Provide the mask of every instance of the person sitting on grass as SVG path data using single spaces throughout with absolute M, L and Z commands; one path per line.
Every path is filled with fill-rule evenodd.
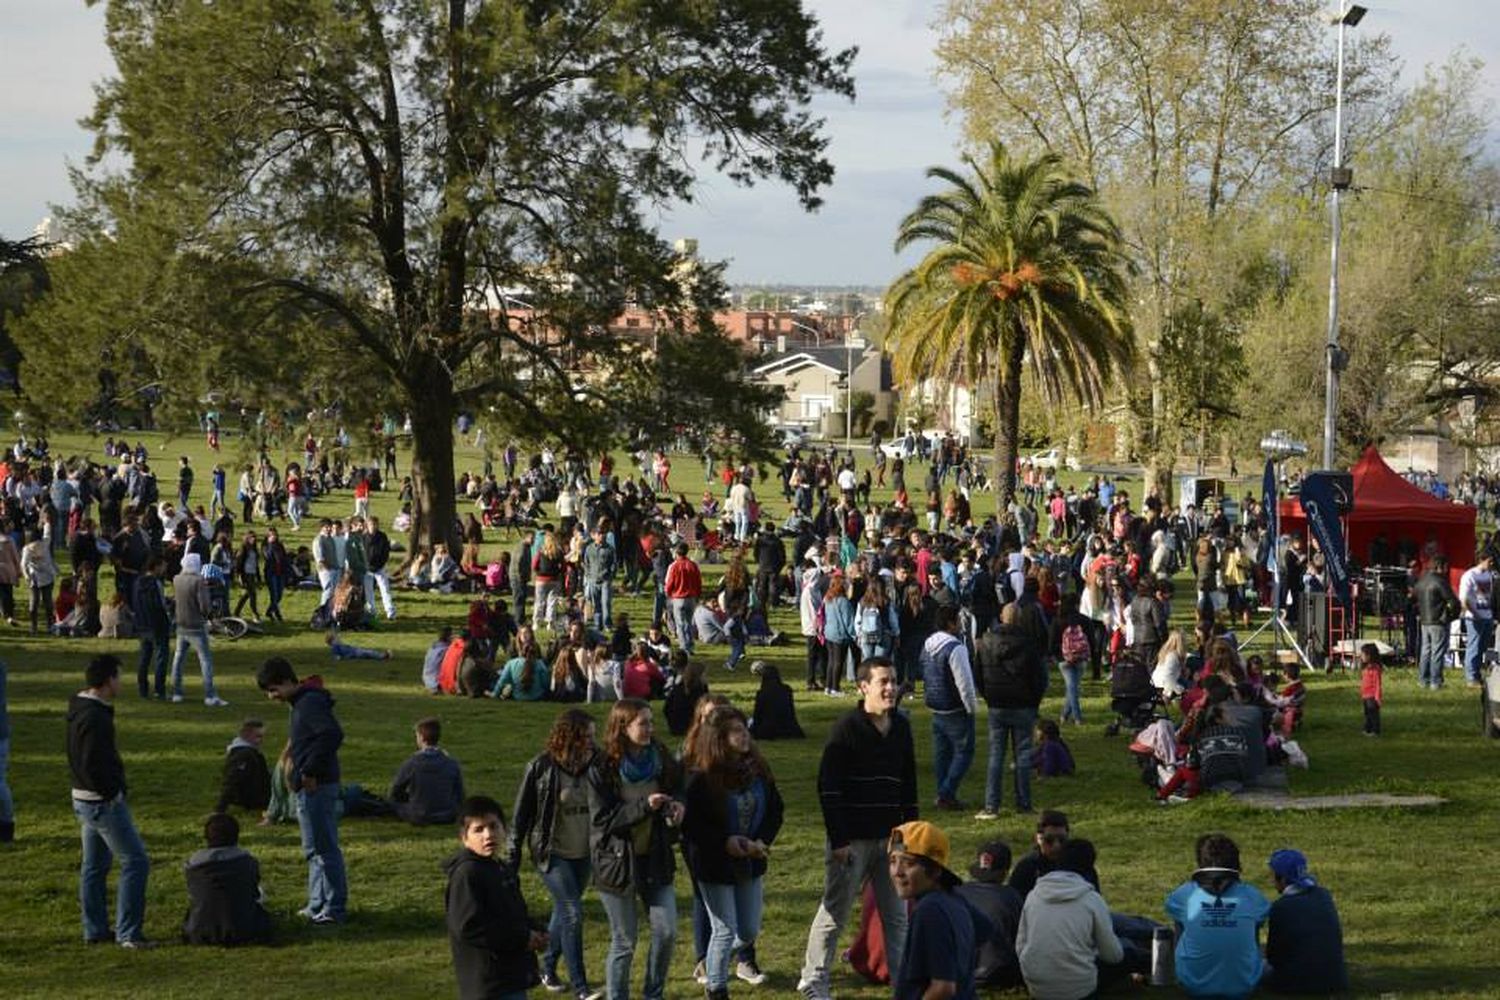
M 1113 929 L 1110 909 L 1086 876 L 1094 870 L 1095 850 L 1088 840 L 1068 840 L 1063 844 L 1054 869 L 1041 876 L 1025 900 L 1017 933 L 1016 950 L 1028 992 L 1039 1000 L 1078 1000 L 1096 994 L 1101 966 L 1117 965 L 1125 959 L 1125 949 Z
M 522 997 L 541 980 L 535 953 L 548 945 L 548 934 L 528 915 L 517 871 L 498 856 L 506 837 L 503 808 L 492 798 L 479 796 L 466 799 L 459 810 L 459 837 L 462 847 L 443 864 L 448 878 L 445 894 L 445 918 L 460 1000 L 487 1000 Z
M 1349 991 L 1340 918 L 1331 894 L 1308 873 L 1306 857 L 1295 849 L 1280 849 L 1270 855 L 1269 864 L 1279 896 L 1270 906 L 1266 950 L 1267 969 L 1264 982 L 1271 990 L 1282 993 L 1326 996 Z
M 215 813 L 222 813 L 232 806 L 263 812 L 268 806 L 271 798 L 271 778 L 266 760 L 260 748 L 265 734 L 265 723 L 259 719 L 246 719 L 240 726 L 237 737 L 228 745 L 223 768 L 220 794 L 215 807 Z
M 379 650 L 351 645 L 343 642 L 337 629 L 329 629 L 325 636 L 325 642 L 328 646 L 333 660 L 389 660 L 392 655 L 389 650 Z
M 423 685 L 429 694 L 441 694 L 440 674 L 445 655 L 454 638 L 451 626 L 444 626 L 437 637 L 424 656 L 422 675 Z
M 492 698 L 505 698 L 528 702 L 543 700 L 547 695 L 551 681 L 551 676 L 537 644 L 533 639 L 521 650 L 520 654 L 506 662 L 488 691 Z
M 632 644 L 632 653 L 623 666 L 620 688 L 620 697 L 646 700 L 661 696 L 666 684 L 666 677 L 655 660 L 649 655 L 646 640 L 635 640 Z
M 264 906 L 259 883 L 259 865 L 254 857 L 238 845 L 240 827 L 236 819 L 227 813 L 217 812 L 207 819 L 204 828 L 206 846 L 190 856 L 185 866 L 189 908 L 182 927 L 182 938 L 186 944 L 226 946 L 269 942 L 272 930 L 271 919 Z
M 1004 883 L 1011 865 L 1012 851 L 1004 840 L 995 840 L 983 846 L 969 870 L 970 880 L 957 888 L 957 895 L 988 919 L 993 929 L 989 937 L 978 941 L 978 957 L 975 972 L 976 984 L 988 990 L 1014 989 L 1024 985 L 1016 949 L 1016 938 L 1023 905 L 1021 895 Z
M 751 673 L 762 678 L 756 694 L 750 725 L 751 734 L 758 740 L 801 739 L 806 736 L 797 719 L 794 698 L 791 687 L 784 682 L 776 665 L 759 660 L 752 662 Z
M 392 783 L 390 799 L 394 804 L 396 816 L 414 825 L 454 823 L 464 796 L 464 785 L 460 764 L 439 747 L 441 724 L 437 718 L 428 717 L 417 722 L 415 726 L 417 749 L 399 768 Z
M 1229 836 L 1217 832 L 1199 837 L 1195 847 L 1197 867 L 1192 877 L 1166 897 L 1165 910 L 1178 929 L 1174 964 L 1178 982 L 1190 997 L 1248 997 L 1260 982 L 1264 967 L 1257 940 L 1259 928 L 1270 912 L 1270 904 L 1256 888 L 1241 881 L 1239 848 Z
M 1040 777 L 1071 776 L 1075 771 L 1075 761 L 1068 746 L 1061 736 L 1058 723 L 1049 719 L 1040 721 L 1037 728 L 1037 749 L 1034 755 L 1034 765 Z
M 977 999 L 975 957 L 980 944 L 990 939 L 995 930 L 985 915 L 969 905 L 955 892 L 962 880 L 948 868 L 949 840 L 943 830 L 926 821 L 910 821 L 892 829 L 889 842 L 889 872 L 897 894 L 911 906 L 904 949 L 893 986 L 896 1000 L 925 1000 L 936 997 L 970 1000 Z

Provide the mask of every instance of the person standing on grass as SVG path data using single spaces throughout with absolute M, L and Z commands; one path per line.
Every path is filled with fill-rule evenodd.
M 177 486 L 178 507 L 183 510 L 189 510 L 189 500 L 194 480 L 194 471 L 190 464 L 189 457 L 184 455 L 180 459 Z
M 591 832 L 588 775 L 598 753 L 593 719 L 581 709 L 567 709 L 554 722 L 544 752 L 529 762 L 518 790 L 505 850 L 506 861 L 518 871 L 524 843 L 553 902 L 549 928 L 549 943 L 542 956 L 541 984 L 550 992 L 560 992 L 570 988 L 576 1000 L 599 1000 L 603 993 L 589 987 L 584 955 L 582 896 L 590 877 L 589 841 Z M 570 983 L 566 987 L 556 971 L 560 959 L 566 963 Z
M 1414 587 L 1420 627 L 1421 642 L 1420 647 L 1418 678 L 1421 688 L 1436 690 L 1443 686 L 1443 673 L 1448 654 L 1450 633 L 1449 625 L 1460 605 L 1448 579 L 1448 560 L 1439 554 L 1431 562 L 1426 572 L 1419 579 Z
M 1031 787 L 1033 735 L 1041 701 L 1047 685 L 1047 674 L 1042 647 L 1026 631 L 1019 603 L 1011 602 L 1002 609 L 999 626 L 980 638 L 976 651 L 984 697 L 988 708 L 990 738 L 984 809 L 975 817 L 981 820 L 998 819 L 1007 748 L 1014 750 L 1014 806 L 1017 813 L 1032 812 Z
M 171 701 L 176 704 L 183 701 L 183 666 L 189 647 L 194 650 L 200 665 L 204 690 L 204 704 L 210 707 L 226 707 L 228 702 L 218 697 L 215 689 L 213 660 L 207 632 L 207 622 L 212 614 L 212 598 L 208 587 L 200 573 L 201 559 L 193 552 L 182 557 L 181 571 L 173 580 L 177 641 L 171 669 L 173 690 Z
M 1380 712 L 1383 699 L 1383 668 L 1379 656 L 1379 649 L 1373 642 L 1361 645 L 1361 675 L 1360 692 L 1364 710 L 1363 734 L 1367 736 L 1379 736 L 1381 732 Z
M 378 588 L 383 613 L 387 620 L 392 620 L 397 616 L 387 567 L 393 547 L 389 538 L 381 529 L 378 517 L 372 516 L 366 520 L 365 540 L 367 571 L 364 581 L 366 596 L 366 605 L 372 615 L 375 604 L 375 592 Z
M 131 601 L 139 647 L 137 679 L 139 695 L 143 698 L 149 698 L 153 692 L 150 668 L 154 658 L 154 695 L 159 700 L 165 700 L 167 696 L 165 688 L 171 640 L 172 619 L 166 600 L 162 579 L 166 564 L 161 556 L 151 555 L 142 573 L 136 574 Z
M 667 599 L 673 627 L 681 647 L 691 655 L 694 647 L 693 613 L 702 590 L 701 574 L 698 565 L 690 558 L 688 544 L 679 542 L 674 551 L 675 558 L 667 570 L 662 589 Z
M 524 1000 L 528 990 L 539 982 L 535 952 L 548 947 L 549 934 L 534 925 L 527 911 L 516 869 L 499 858 L 499 849 L 507 836 L 502 807 L 492 798 L 476 796 L 465 800 L 460 810 L 459 833 L 462 848 L 443 863 L 448 879 L 444 897 L 445 918 L 460 1000 Z
M 973 760 L 978 697 L 968 650 L 963 638 L 958 605 L 942 603 L 935 612 L 936 629 L 924 644 L 920 658 L 924 683 L 924 703 L 932 713 L 933 760 L 936 784 L 936 806 L 940 809 L 953 810 L 965 808 L 958 798 L 959 787 Z
M 625 697 L 611 706 L 603 749 L 589 771 L 589 799 L 591 815 L 590 859 L 612 934 L 605 967 L 608 1000 L 628 1000 L 638 928 L 637 900 L 647 909 L 650 941 L 642 992 L 643 1000 L 664 1000 L 676 926 L 675 866 L 671 828 L 681 824 L 686 809 L 677 796 L 681 786 L 680 767 L 669 751 L 655 737 L 651 706 L 644 701 Z
M 289 746 L 291 758 L 288 783 L 295 792 L 302 849 L 308 864 L 308 903 L 299 913 L 317 925 L 342 924 L 347 918 L 348 889 L 345 866 L 338 835 L 338 814 L 340 771 L 338 751 L 343 741 L 343 731 L 333 713 L 334 698 L 324 689 L 321 677 L 313 675 L 301 683 L 287 659 L 275 657 L 266 660 L 257 671 L 257 685 L 269 698 L 286 703 L 290 707 Z
M 1464 660 L 1465 678 L 1468 688 L 1480 687 L 1483 656 L 1494 644 L 1495 624 L 1493 600 L 1495 553 L 1492 548 L 1481 552 L 1474 565 L 1461 576 L 1458 594 L 1466 630 L 1466 640 Z
M 331 519 L 323 518 L 319 524 L 319 531 L 314 540 L 312 553 L 320 587 L 320 607 L 326 607 L 331 612 L 333 594 L 339 580 L 342 564 L 339 558 L 340 550 L 334 535 L 334 524 Z
M 892 829 L 918 816 L 916 769 L 912 731 L 905 716 L 897 712 L 898 684 L 890 659 L 876 658 L 862 662 L 857 673 L 861 702 L 834 725 L 820 760 L 818 785 L 825 830 L 825 882 L 818 910 L 810 927 L 803 966 L 797 989 L 808 1000 L 829 1000 L 831 969 L 834 963 L 839 935 L 849 916 L 853 901 L 868 878 L 879 906 L 892 982 L 899 982 L 900 956 L 904 954 L 907 923 L 906 910 L 891 881 L 886 846 Z
M 81 828 L 82 854 L 79 891 L 84 941 L 89 944 L 115 942 L 124 948 L 139 949 L 155 946 L 144 935 L 146 891 L 150 862 L 127 805 L 125 768 L 116 744 L 113 703 L 120 692 L 120 660 L 111 654 L 95 656 L 85 668 L 85 688 L 71 697 L 67 714 L 67 754 L 72 784 L 72 808 Z M 121 859 L 116 918 L 113 934 L 108 922 L 106 881 L 113 857 Z
M 727 1000 L 731 956 L 740 956 L 734 972 L 740 979 L 757 986 L 765 981 L 753 951 L 762 926 L 763 882 L 771 845 L 782 825 L 784 804 L 772 773 L 751 736 L 745 714 L 732 707 L 714 708 L 700 731 L 697 747 L 689 747 L 697 769 L 690 774 L 685 790 L 684 856 L 696 882 L 712 928 L 704 961 L 707 1000 Z

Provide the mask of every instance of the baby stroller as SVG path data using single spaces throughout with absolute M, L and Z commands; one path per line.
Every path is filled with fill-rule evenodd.
M 1126 651 L 1115 661 L 1111 677 L 1111 709 L 1117 716 L 1106 728 L 1106 736 L 1116 736 L 1123 726 L 1128 726 L 1131 733 L 1145 728 L 1157 718 L 1159 710 L 1164 708 L 1160 693 L 1151 683 L 1151 668 L 1133 653 Z

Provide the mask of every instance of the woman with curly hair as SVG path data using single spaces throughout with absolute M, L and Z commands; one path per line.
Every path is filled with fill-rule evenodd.
M 735 975 L 753 984 L 765 981 L 753 954 L 763 908 L 763 880 L 771 846 L 783 822 L 783 803 L 772 772 L 751 737 L 745 715 L 735 707 L 718 707 L 707 717 L 694 750 L 696 767 L 690 772 L 685 791 L 684 855 L 704 902 L 712 928 L 705 959 L 705 982 L 708 1000 L 727 1000 L 731 954 L 739 955 Z
M 682 821 L 686 810 L 677 796 L 681 787 L 680 767 L 663 744 L 655 738 L 652 707 L 644 701 L 627 697 L 613 704 L 608 718 L 603 750 L 590 769 L 591 862 L 612 932 L 605 973 L 609 1000 L 626 1000 L 630 995 L 631 970 L 638 929 L 637 898 L 647 911 L 651 936 L 642 993 L 645 1000 L 664 1000 L 676 926 L 675 867 L 673 847 L 674 830 Z
M 560 959 L 566 963 L 571 989 L 578 1000 L 599 996 L 589 986 L 584 960 L 582 895 L 590 876 L 589 844 L 591 832 L 588 774 L 597 754 L 595 721 L 583 710 L 567 709 L 555 719 L 544 750 L 526 766 L 515 801 L 507 846 L 507 860 L 517 871 L 524 842 L 553 902 L 549 928 L 549 945 L 542 955 L 542 983 L 550 992 L 564 989 L 556 969 Z

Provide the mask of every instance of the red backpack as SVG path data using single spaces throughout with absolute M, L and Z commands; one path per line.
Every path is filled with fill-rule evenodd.
M 1086 634 L 1082 626 L 1076 622 L 1067 626 L 1062 633 L 1060 641 L 1061 651 L 1064 661 L 1071 664 L 1080 662 L 1090 656 L 1090 645 Z

